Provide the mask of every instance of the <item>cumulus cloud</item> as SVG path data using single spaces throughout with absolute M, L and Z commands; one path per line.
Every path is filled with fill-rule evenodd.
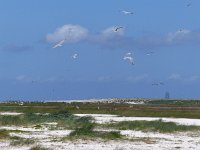
M 125 28 L 121 28 L 117 31 L 115 31 L 117 27 L 118 26 L 112 26 L 102 30 L 99 34 L 96 34 L 90 35 L 90 39 L 89 37 L 88 40 L 90 43 L 100 45 L 101 47 L 114 48 L 120 48 L 124 46 L 122 45 L 124 45 L 122 41 L 125 39 L 124 34 L 125 36 L 124 29 Z
M 118 30 L 119 31 L 115 31 L 117 27 L 116 26 L 112 26 L 112 27 L 107 28 L 103 30 L 99 36 L 100 38 L 105 39 L 109 39 L 113 38 L 117 36 L 123 36 L 124 34 L 124 29 L 123 28 Z
M 87 38 L 88 34 L 88 30 L 85 28 L 79 25 L 65 24 L 67 25 L 65 25 L 61 27 L 57 28 L 55 32 L 47 34 L 46 39 L 49 42 L 56 42 L 60 41 L 64 39 L 66 39 L 66 42 L 77 42 L 82 40 L 86 38 Z
M 129 37 L 125 35 L 124 30 L 125 29 L 122 29 L 117 32 L 115 32 L 116 27 L 114 26 L 112 27 L 110 27 L 104 30 L 99 34 L 94 37 L 96 38 L 93 38 L 92 42 L 96 42 L 96 43 L 106 47 L 114 48 L 118 47 L 119 48 L 137 48 L 141 49 L 148 48 L 163 47 L 176 45 L 181 44 L 185 44 L 196 43 L 200 42 L 200 32 L 196 32 L 186 29 L 184 29 L 173 32 L 166 33 L 165 35 L 160 36 L 148 35 L 141 37 Z
M 117 35 L 111 34 L 107 34 L 110 36 L 100 36 L 102 37 L 98 39 L 98 43 L 104 46 L 112 48 L 136 48 L 141 49 L 152 48 L 156 48 L 181 45 L 195 44 L 199 44 L 200 42 L 200 32 L 198 31 L 194 31 L 186 29 L 181 29 L 183 30 L 179 30 L 172 32 L 170 32 L 160 36 L 151 35 L 147 35 L 142 37 L 127 37 L 124 33 L 124 31 L 122 31 Z M 112 30 L 107 30 L 110 31 Z
M 194 31 L 186 29 L 181 29 L 183 30 L 179 30 L 172 32 L 170 32 L 162 36 L 147 36 L 142 38 L 136 39 L 132 39 L 128 42 L 133 43 L 135 43 L 136 46 L 141 47 L 164 47 L 177 45 L 188 44 L 199 44 L 200 40 L 200 32 L 198 31 Z
M 117 26 L 112 26 L 104 29 L 98 33 L 97 34 L 89 32 L 86 28 L 79 25 L 77 25 L 67 24 L 63 26 L 56 29 L 55 32 L 47 34 L 46 39 L 49 42 L 57 42 L 66 39 L 65 43 L 66 42 L 79 42 L 83 40 L 84 40 L 91 44 L 95 44 L 104 47 L 113 49 L 118 48 L 136 48 L 140 49 L 149 48 L 163 47 L 179 45 L 188 44 L 199 44 L 200 42 L 200 31 L 195 31 L 187 29 L 180 29 L 176 31 L 167 33 L 163 35 L 158 36 L 156 35 L 146 35 L 141 37 L 127 36 L 126 36 L 124 28 L 120 28 L 116 33 L 115 28 L 116 30 Z

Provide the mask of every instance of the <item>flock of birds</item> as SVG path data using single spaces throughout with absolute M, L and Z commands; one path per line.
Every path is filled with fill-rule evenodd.
M 133 53 L 129 52 L 125 54 L 123 58 L 123 60 L 128 62 L 129 64 L 134 65 L 135 63 L 133 55 Z M 52 48 L 58 48 L 63 46 L 67 40 L 66 38 L 56 43 Z M 125 15 L 133 15 L 134 13 L 130 11 L 122 10 L 119 12 Z M 118 26 L 114 28 L 113 31 L 114 32 L 118 32 L 124 28 L 123 26 Z M 158 86 L 162 85 L 160 86 L 166 85 L 162 82 L 156 82 L 152 83 L 152 86 Z M 72 55 L 72 59 L 77 59 L 79 55 L 76 53 Z M 153 55 L 155 53 L 152 51 L 148 52 L 147 51 L 146 55 L 149 56 Z M 192 3 L 191 0 L 189 0 L 189 1 L 186 5 L 186 7 L 191 7 Z M 180 29 L 180 32 L 182 32 L 182 29 Z
M 123 58 L 123 60 L 127 61 L 132 65 L 136 64 L 134 63 L 133 54 L 129 52 L 125 54 Z M 62 40 L 57 42 L 52 48 L 58 48 L 63 46 L 67 40 L 66 38 Z M 132 15 L 135 13 L 128 11 L 123 10 L 119 12 L 123 13 L 125 15 Z M 118 32 L 125 27 L 119 26 L 118 26 L 114 28 L 113 31 L 114 32 Z M 78 54 L 76 53 L 72 55 L 72 59 L 76 59 L 78 58 Z M 146 55 L 150 55 L 154 53 L 151 53 L 153 52 L 149 53 Z

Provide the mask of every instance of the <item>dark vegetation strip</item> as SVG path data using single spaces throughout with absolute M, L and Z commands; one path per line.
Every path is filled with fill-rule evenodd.
M 0 139 L 5 139 L 10 138 L 9 133 L 9 131 L 3 129 L 1 130 L 0 131 Z
M 16 102 L 0 103 L 0 112 L 6 111 L 10 111 L 28 113 L 54 113 L 60 111 L 67 111 L 73 113 L 89 113 L 94 114 L 92 113 L 105 114 L 114 114 L 122 116 L 154 117 L 166 117 L 189 118 L 199 118 L 200 120 L 200 101 L 192 100 L 179 100 L 181 101 L 173 100 L 157 100 L 151 101 L 151 100 L 144 103 L 146 104 L 136 104 L 136 105 L 124 103 L 118 103 L 94 102 L 96 103 L 88 102 L 75 102 L 71 103 L 59 102 L 24 102 L 22 106 L 18 105 L 21 104 Z
M 41 146 L 37 145 L 38 146 L 34 146 L 29 149 L 31 150 L 51 150 L 49 148 L 45 148 Z
M 85 118 L 83 119 L 85 120 L 81 119 L 80 120 L 81 125 L 76 127 L 74 130 L 75 131 L 72 131 L 68 137 L 64 138 L 64 140 L 67 139 L 73 140 L 75 139 L 92 140 L 98 138 L 106 140 L 114 140 L 122 138 L 121 134 L 119 133 L 121 132 L 110 131 L 112 132 L 98 131 L 94 131 L 94 129 L 96 126 L 96 124 L 92 122 L 90 118 Z
M 60 127 L 68 129 L 73 129 L 80 126 L 85 123 L 88 119 L 91 120 L 93 119 L 90 117 L 77 117 L 67 111 L 57 111 L 59 112 L 55 112 L 47 114 L 40 114 L 30 113 L 26 113 L 22 115 L 12 116 L 0 116 L 0 126 L 9 126 L 13 125 L 17 126 L 21 126 L 36 125 L 36 127 L 43 123 L 48 122 L 58 122 L 57 127 Z

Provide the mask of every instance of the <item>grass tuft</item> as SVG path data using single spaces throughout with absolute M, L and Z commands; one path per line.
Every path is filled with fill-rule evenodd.
M 11 137 L 9 135 L 9 131 L 5 130 L 0 130 L 0 139 L 5 139 Z
M 28 139 L 15 136 L 11 138 L 12 140 L 10 144 L 10 145 L 15 146 L 31 145 L 35 143 L 35 140 L 31 139 L 28 138 Z
M 38 145 L 37 146 L 31 147 L 30 150 L 48 150 L 50 149 L 42 147 Z

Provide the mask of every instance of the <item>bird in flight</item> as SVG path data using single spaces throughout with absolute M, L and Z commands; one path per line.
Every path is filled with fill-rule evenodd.
M 132 12 L 123 10 L 120 12 L 126 15 L 132 15 L 134 13 Z
M 124 27 L 120 26 L 118 27 L 116 27 L 114 31 L 116 32 Z
M 64 39 L 60 41 L 51 48 L 53 48 L 62 47 L 66 40 L 67 39 Z
M 149 52 L 145 54 L 148 56 L 149 56 L 155 53 L 153 52 Z
M 72 57 L 73 59 L 77 59 L 78 58 L 78 54 L 76 52 Z
M 133 54 L 129 52 L 128 54 L 127 52 L 123 58 L 126 62 L 127 61 L 132 65 L 134 65 L 134 61 L 132 55 Z

